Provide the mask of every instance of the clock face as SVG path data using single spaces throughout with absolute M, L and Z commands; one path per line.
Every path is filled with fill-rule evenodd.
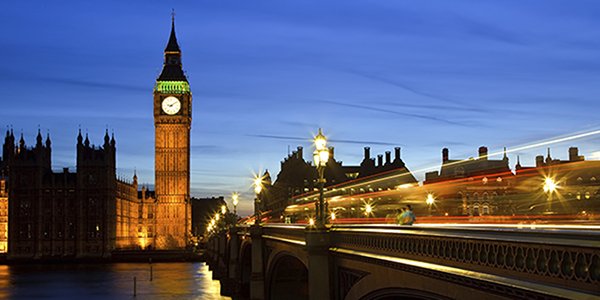
M 165 113 L 169 115 L 173 115 L 179 112 L 181 105 L 180 101 L 176 97 L 170 96 L 169 96 L 162 101 L 162 109 Z

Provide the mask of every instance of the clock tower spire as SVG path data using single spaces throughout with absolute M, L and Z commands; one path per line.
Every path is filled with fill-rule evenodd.
M 163 68 L 155 84 L 154 91 L 155 157 L 156 224 L 155 245 L 157 249 L 184 249 L 189 241 L 191 230 L 190 179 L 190 134 L 192 115 L 192 95 L 188 81 L 182 68 L 181 53 L 175 32 L 175 21 L 173 12 L 170 37 L 164 52 L 164 59 Z

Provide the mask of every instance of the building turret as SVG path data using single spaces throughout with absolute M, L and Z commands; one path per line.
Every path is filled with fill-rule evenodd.
M 385 165 L 390 165 L 391 163 L 391 151 L 386 151 L 385 154 Z
M 547 150 L 547 156 L 545 161 L 548 166 L 552 161 L 552 159 L 550 153 L 550 147 L 548 147 Z
M 111 138 L 110 143 L 114 151 L 115 149 L 116 151 L 116 143 L 114 135 L 114 133 L 113 131 Z
M 109 146 L 110 148 L 110 138 L 108 133 L 108 129 L 106 129 L 104 139 L 104 144 L 103 146 L 106 150 Z
M 38 133 L 36 137 L 36 148 L 41 148 L 43 145 L 43 139 L 41 133 L 41 131 L 38 127 Z
M 383 156 L 384 155 L 380 154 L 378 155 L 377 156 L 377 167 L 379 167 L 383 166 Z
M 49 133 L 48 131 L 45 143 L 46 146 L 49 150 L 51 147 L 51 142 Z
M 83 146 L 83 139 L 81 131 L 81 130 L 80 128 L 78 134 L 77 138 L 77 142 L 78 146 Z
M 21 151 L 25 149 L 25 142 L 22 131 L 21 134 L 19 142 L 19 150 Z

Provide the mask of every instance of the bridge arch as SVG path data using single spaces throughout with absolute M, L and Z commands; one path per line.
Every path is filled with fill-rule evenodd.
M 302 260 L 291 253 L 283 251 L 276 254 L 272 259 L 267 274 L 267 299 L 285 299 L 294 300 L 309 299 L 308 288 L 308 269 L 306 265 Z
M 392 300 L 396 299 L 413 300 L 441 300 L 452 299 L 447 297 L 424 291 L 412 289 L 404 288 L 384 288 L 371 292 L 360 299 L 363 300 Z
M 252 255 L 251 251 L 252 245 L 248 242 L 242 243 L 239 257 L 240 266 L 240 296 L 244 299 L 250 299 L 250 285 L 252 269 Z

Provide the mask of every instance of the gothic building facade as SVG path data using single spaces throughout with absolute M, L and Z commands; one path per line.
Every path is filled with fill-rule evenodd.
M 53 171 L 51 167 L 51 141 L 49 135 L 44 141 L 39 131 L 34 146 L 28 148 L 23 137 L 16 144 L 13 132 L 7 132 L 3 149 L 3 170 L 9 174 L 6 178 L 8 195 L 8 258 L 15 260 L 42 259 L 99 258 L 109 258 L 113 250 L 139 248 L 140 244 L 139 233 L 143 223 L 152 223 L 140 216 L 138 210 L 142 203 L 137 196 L 137 178 L 134 174 L 132 183 L 118 179 L 116 175 L 116 143 L 114 137 L 110 138 L 107 131 L 102 146 L 91 145 L 87 133 L 84 139 L 80 132 L 77 138 L 77 161 L 76 172 L 71 172 L 67 167 L 60 172 Z

